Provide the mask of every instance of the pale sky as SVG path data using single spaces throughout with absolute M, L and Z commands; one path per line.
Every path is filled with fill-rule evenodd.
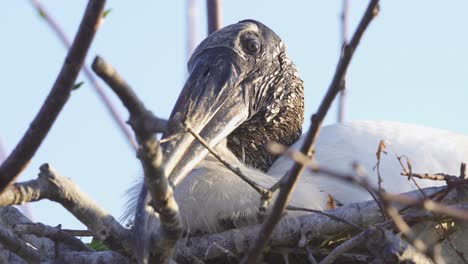
M 418 124 L 468 133 L 466 102 L 468 98 L 468 79 L 468 28 L 468 1 L 392 1 L 381 1 L 381 12 L 365 34 L 348 72 L 347 120 L 392 120 Z M 167 118 L 183 85 L 186 74 L 186 12 L 185 1 L 108 1 L 107 8 L 113 8 L 98 32 L 87 59 L 88 65 L 96 54 L 101 55 L 118 69 L 152 111 L 159 116 Z M 121 215 L 124 203 L 123 193 L 141 173 L 135 154 L 124 139 L 86 79 L 81 74 L 77 80 L 86 82 L 79 90 L 75 91 L 36 155 L 18 180 L 23 181 L 36 178 L 41 163 L 48 162 L 62 175 L 70 178 L 103 207 L 117 218 Z M 0 137 L 7 152 L 12 150 L 27 128 L 49 91 L 63 62 L 66 52 L 56 37 L 38 15 L 28 1 L 3 1 L 0 19 L 0 31 L 2 38 L 0 45 Z M 306 120 L 315 111 L 331 80 L 339 53 L 339 18 L 341 1 L 322 1 L 224 0 L 223 5 L 223 24 L 227 25 L 247 18 L 259 20 L 274 30 L 288 46 L 288 54 L 298 67 L 306 88 Z M 76 32 L 87 1 L 48 0 L 42 2 L 70 37 Z M 62 224 L 63 228 L 83 228 L 62 206 L 48 201 L 42 201 L 32 205 L 34 219 L 50 225 Z M 368 1 L 350 1 L 350 34 L 360 17 Z M 199 1 L 198 42 L 206 36 L 205 1 Z M 127 112 L 107 87 L 103 85 L 124 118 L 128 117 Z M 327 124 L 336 122 L 336 113 L 334 109 L 328 114 Z

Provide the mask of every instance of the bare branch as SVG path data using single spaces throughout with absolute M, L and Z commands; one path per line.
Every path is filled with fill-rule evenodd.
M 94 89 L 98 96 L 104 104 L 109 113 L 119 128 L 122 133 L 126 138 L 129 144 L 133 149 L 137 149 L 137 146 L 132 134 L 119 114 L 116 109 L 112 102 L 108 97 L 106 93 L 101 86 L 92 73 L 88 66 L 82 65 L 82 70 L 85 76 L 92 85 Z M 65 33 L 59 25 L 39 1 L 35 0 L 32 0 L 31 3 L 37 10 L 41 15 L 41 16 L 55 33 L 64 46 L 68 50 L 70 47 L 70 42 Z
M 126 264 L 133 263 L 121 255 L 113 251 L 87 252 L 78 251 L 74 252 L 66 252 L 60 255 L 60 256 L 55 263 L 70 263 L 79 264 L 100 263 Z
M 103 59 L 96 57 L 92 66 L 93 70 L 102 78 L 103 78 L 119 97 L 130 113 L 130 119 L 129 123 L 137 136 L 137 140 L 140 146 L 138 153 L 144 172 L 145 178 L 145 185 L 151 195 L 152 200 L 150 204 L 159 214 L 160 224 L 160 229 L 156 236 L 150 252 L 150 262 L 159 263 L 166 263 L 171 257 L 176 243 L 182 232 L 182 227 L 177 204 L 173 195 L 173 190 L 169 183 L 162 167 L 162 154 L 159 144 L 154 135 L 156 126 L 160 132 L 165 130 L 167 126 L 165 120 L 158 119 L 149 111 L 145 107 L 135 94 L 131 88 L 118 74 L 112 66 L 106 63 Z M 159 126 L 153 124 L 158 122 Z
M 54 227 L 50 226 L 40 223 L 30 223 L 28 224 L 16 224 L 13 229 L 15 233 L 20 234 L 31 234 L 35 235 L 39 237 L 45 237 L 49 238 L 54 241 L 62 242 L 62 243 L 66 244 L 76 250 L 81 251 L 94 251 L 86 245 L 79 239 L 62 230 L 58 227 Z
M 306 136 L 300 151 L 310 157 L 312 157 L 313 145 L 316 139 L 323 120 L 329 109 L 334 99 L 340 90 L 340 84 L 346 72 L 347 68 L 364 32 L 372 20 L 378 13 L 378 0 L 372 0 L 369 5 L 349 44 L 344 47 L 343 55 L 340 59 L 333 79 L 328 90 L 317 111 L 312 117 L 310 129 Z M 289 176 L 281 187 L 280 192 L 273 206 L 272 212 L 263 225 L 254 244 L 252 246 L 241 262 L 244 263 L 256 263 L 259 255 L 260 255 L 274 228 L 279 221 L 284 210 L 290 195 L 300 175 L 304 169 L 304 165 L 296 162 L 290 171 Z
M 351 222 L 347 221 L 347 220 L 336 216 L 332 214 L 327 213 L 323 211 L 313 209 L 297 207 L 293 206 L 289 206 L 288 205 L 287 210 L 294 211 L 302 211 L 311 212 L 316 214 L 320 214 L 328 217 L 333 220 L 338 221 L 345 223 L 354 228 L 358 230 L 362 231 L 365 229 Z
M 47 199 L 57 202 L 63 206 L 92 231 L 95 237 L 104 242 L 107 246 L 116 251 L 127 255 L 131 255 L 132 249 L 132 244 L 130 240 L 130 231 L 121 226 L 116 219 L 106 212 L 85 194 L 81 192 L 76 184 L 69 179 L 59 175 L 47 164 L 40 166 L 40 173 L 38 179 L 22 183 L 16 183 L 7 188 L 4 193 L 0 196 L 0 205 L 12 205 Z
M 343 54 L 343 48 L 347 45 L 348 39 L 348 22 L 349 4 L 349 0 L 342 0 L 342 12 L 340 16 L 341 24 L 341 51 L 342 56 Z M 346 76 L 344 75 L 341 83 L 340 84 L 339 102 L 338 107 L 338 119 L 337 117 L 338 122 L 344 122 L 345 118 L 346 108 L 346 95 L 347 91 L 346 84 L 346 79 L 345 81 Z
M 50 92 L 40 110 L 32 122 L 29 128 L 15 148 L 12 152 L 0 167 L 0 194 L 10 184 L 12 183 L 19 174 L 26 166 L 37 150 L 48 133 L 60 112 L 70 96 L 74 83 L 81 68 L 96 31 L 97 31 L 105 1 L 106 0 L 90 0 L 87 7 L 74 41 L 68 53 L 61 70 Z
M 5 248 L 14 253 L 25 260 L 30 263 L 39 263 L 40 255 L 38 251 L 28 244 L 15 236 L 14 234 L 4 227 L 0 225 L 0 239 L 1 243 Z

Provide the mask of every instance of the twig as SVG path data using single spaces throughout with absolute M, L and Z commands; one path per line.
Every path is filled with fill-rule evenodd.
M 40 223 L 31 223 L 29 224 L 16 224 L 13 229 L 15 233 L 20 234 L 31 234 L 35 235 L 39 237 L 47 237 L 56 242 L 61 242 L 70 246 L 79 251 L 94 251 L 87 246 L 80 240 L 66 232 L 57 227 L 50 226 Z
M 398 195 L 386 193 L 382 194 L 382 196 L 385 199 L 389 201 L 396 202 L 407 205 L 416 206 L 424 209 L 431 212 L 435 213 L 449 216 L 457 219 L 464 220 L 468 220 L 468 210 L 459 209 L 457 208 L 449 207 L 444 204 L 430 200 L 424 199 L 420 199 L 409 197 L 402 195 Z
M 129 123 L 137 136 L 137 140 L 140 146 L 138 153 L 144 172 L 145 178 L 145 185 L 151 195 L 152 200 L 150 204 L 159 214 L 160 224 L 159 230 L 150 247 L 150 263 L 166 263 L 171 257 L 176 243 L 182 232 L 182 227 L 178 207 L 173 195 L 173 189 L 169 184 L 162 166 L 162 154 L 159 144 L 154 134 L 156 127 L 161 133 L 167 128 L 166 121 L 156 118 L 150 111 L 145 108 L 144 104 L 140 101 L 131 88 L 118 74 L 112 67 L 99 57 L 96 57 L 92 65 L 92 69 L 108 84 L 119 97 L 122 102 L 128 110 L 130 115 Z M 154 125 L 154 123 L 160 124 L 160 126 Z
M 369 232 L 366 230 L 353 237 L 353 238 L 349 239 L 337 247 L 321 261 L 320 262 L 319 264 L 326 264 L 331 263 L 339 257 L 339 256 L 353 248 L 359 245 L 363 242 L 367 235 L 366 232 Z
M 85 76 L 92 85 L 94 89 L 98 96 L 104 104 L 109 112 L 114 121 L 117 125 L 129 144 L 133 149 L 137 149 L 137 146 L 132 134 L 129 130 L 122 118 L 117 111 L 115 107 L 101 86 L 92 73 L 88 66 L 82 65 L 82 70 Z M 65 33 L 54 19 L 40 2 L 36 0 L 31 0 L 31 4 L 35 7 L 41 16 L 55 33 L 63 45 L 67 50 L 70 48 L 70 42 Z
M 187 8 L 187 26 L 186 24 L 187 32 L 187 38 L 186 47 L 187 51 L 186 56 L 186 60 L 184 61 L 189 61 L 190 57 L 192 54 L 196 46 L 197 41 L 196 40 L 198 25 L 197 21 L 198 19 L 198 14 L 197 1 L 195 0 L 188 0 L 187 2 L 186 0 Z
M 342 8 L 342 12 L 340 16 L 341 24 L 341 48 L 340 46 L 341 51 L 341 55 L 343 55 L 343 48 L 347 45 L 348 39 L 348 21 L 349 1 L 347 0 L 343 0 L 342 3 L 343 3 Z M 345 118 L 346 108 L 345 110 L 346 102 L 346 92 L 347 94 L 346 79 L 345 81 L 346 76 L 344 75 L 341 83 L 340 84 L 339 102 L 338 107 L 338 122 L 344 122 Z
M 340 90 L 340 84 L 346 72 L 347 68 L 364 32 L 372 20 L 378 13 L 378 0 L 372 0 L 368 7 L 349 44 L 344 47 L 343 55 L 340 59 L 337 66 L 334 77 L 326 94 L 317 111 L 312 117 L 310 128 L 301 147 L 301 152 L 305 154 L 310 158 L 313 154 L 313 145 L 316 139 L 323 120 L 329 109 L 334 99 Z M 287 203 L 290 195 L 300 175 L 304 169 L 304 165 L 296 162 L 293 166 L 281 189 L 279 194 L 273 206 L 272 212 L 263 224 L 256 240 L 240 263 L 256 263 L 259 255 L 260 255 L 274 228 L 280 219 Z
M 206 4 L 207 6 L 207 13 L 208 31 L 208 35 L 221 28 L 221 5 L 220 0 L 207 0 Z
M 338 217 L 332 214 L 327 213 L 323 211 L 307 208 L 298 207 L 292 206 L 287 206 L 287 210 L 294 211 L 302 211 L 311 212 L 316 214 L 320 214 L 325 216 L 333 220 L 342 222 L 358 230 L 362 231 L 365 229 L 361 227 L 351 222 L 350 222 L 343 218 Z
M 69 179 L 58 175 L 48 164 L 44 164 L 40 167 L 40 171 L 38 179 L 21 183 L 16 183 L 8 187 L 0 197 L 0 205 L 14 205 L 46 199 L 54 201 L 60 204 L 64 207 L 92 231 L 95 236 L 110 248 L 127 256 L 131 255 L 133 246 L 130 240 L 130 231 L 121 226 L 116 219 L 106 212 L 85 194 L 79 190 L 78 186 Z
M 62 231 L 67 233 L 71 235 L 71 236 L 84 237 L 92 237 L 93 235 L 93 233 L 89 230 L 83 230 L 65 229 L 61 229 Z
M 261 186 L 254 181 L 253 181 L 238 168 L 234 166 L 228 162 L 223 158 L 202 138 L 192 128 L 186 124 L 186 130 L 198 141 L 219 161 L 226 167 L 240 177 L 244 181 L 248 184 L 256 191 L 261 195 L 262 199 L 269 201 L 272 198 L 273 194 L 270 190 L 266 188 Z
M 87 7 L 79 28 L 74 40 L 68 52 L 61 70 L 50 92 L 40 110 L 16 147 L 0 167 L 0 193 L 4 191 L 7 186 L 14 181 L 19 174 L 26 166 L 37 150 L 48 133 L 60 112 L 70 96 L 74 83 L 81 68 L 98 26 L 103 8 L 106 0 L 90 0 Z

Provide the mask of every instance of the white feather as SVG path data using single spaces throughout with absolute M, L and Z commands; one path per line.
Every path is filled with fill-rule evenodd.
M 377 175 L 374 167 L 377 161 L 376 153 L 380 140 L 386 140 L 388 155 L 382 155 L 380 168 L 384 187 L 388 192 L 399 193 L 414 190 L 415 186 L 399 173 L 403 170 L 391 150 L 409 158 L 414 172 L 428 172 L 433 173 L 442 172 L 458 175 L 460 162 L 468 160 L 468 137 L 448 131 L 413 125 L 392 122 L 360 121 L 323 127 L 315 145 L 315 157 L 319 164 L 345 172 L 352 172 L 352 163 L 357 162 L 366 169 L 372 182 L 377 185 Z M 221 220 L 230 219 L 236 227 L 246 225 L 256 222 L 260 196 L 236 175 L 226 168 L 213 157 L 209 156 L 195 168 L 175 190 L 175 197 L 178 202 L 184 226 L 188 232 L 218 232 L 224 229 Z M 291 205 L 316 209 L 325 209 L 328 193 L 344 204 L 372 199 L 368 193 L 355 187 L 333 180 L 326 176 L 314 175 L 306 171 L 297 185 L 291 200 Z M 238 167 L 260 185 L 270 188 L 292 165 L 292 161 L 286 157 L 280 157 L 269 170 L 268 175 L 260 171 L 247 167 L 222 145 L 216 148 L 224 158 Z M 422 179 L 420 186 L 425 187 L 444 184 Z M 302 138 L 292 146 L 298 150 L 302 144 Z M 131 207 L 129 211 L 135 211 Z

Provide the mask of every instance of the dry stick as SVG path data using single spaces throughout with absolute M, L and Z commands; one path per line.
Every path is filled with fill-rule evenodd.
M 95 91 L 98 95 L 101 100 L 104 104 L 115 122 L 124 136 L 126 137 L 129 144 L 133 149 L 137 149 L 137 146 L 132 134 L 119 114 L 116 109 L 112 102 L 107 95 L 94 76 L 89 68 L 85 65 L 83 65 L 82 70 L 85 76 L 92 85 Z M 66 35 L 59 25 L 55 20 L 44 7 L 43 5 L 36 0 L 32 0 L 31 3 L 37 10 L 41 16 L 47 23 L 60 40 L 64 47 L 68 50 L 70 47 L 70 42 Z
M 198 24 L 197 22 L 198 18 L 198 14 L 197 1 L 195 0 L 188 0 L 187 2 L 186 0 L 187 8 L 187 16 L 186 27 L 187 31 L 186 48 L 187 52 L 185 61 L 189 61 L 190 58 L 196 46 Z
M 48 133 L 60 112 L 70 96 L 75 81 L 80 70 L 99 24 L 101 18 L 105 0 L 90 0 L 73 43 L 70 48 L 63 64 L 60 72 L 50 92 L 42 106 L 39 112 L 34 119 L 20 141 L 12 152 L 0 167 L 0 193 L 12 182 L 27 165 L 37 150 Z
M 320 214 L 325 216 L 328 217 L 333 220 L 342 222 L 360 231 L 362 231 L 365 229 L 357 225 L 342 218 L 336 216 L 332 214 L 327 213 L 323 211 L 307 208 L 298 207 L 294 206 L 289 206 L 285 209 L 292 211 L 302 211 L 309 212 L 317 214 Z
M 301 153 L 289 151 L 285 153 L 295 161 L 305 164 L 310 171 L 317 173 L 322 173 L 340 180 L 363 186 L 378 193 L 384 205 L 384 208 L 387 214 L 393 221 L 396 227 L 407 236 L 409 241 L 413 244 L 416 249 L 421 252 L 427 255 L 437 263 L 438 257 L 433 247 L 428 247 L 419 239 L 417 239 L 413 232 L 395 207 L 390 206 L 389 202 L 391 201 L 409 205 L 417 205 L 428 211 L 443 214 L 464 220 L 468 215 L 468 211 L 439 204 L 430 200 L 420 199 L 416 199 L 400 195 L 394 195 L 385 193 L 377 190 L 373 187 L 363 178 L 356 178 L 351 175 L 341 173 L 325 168 L 320 167 L 313 163 L 307 160 L 307 157 Z
M 406 159 L 409 170 L 405 167 L 402 161 L 403 156 L 401 156 L 397 155 L 396 151 L 394 149 L 393 151 L 399 162 L 403 170 L 404 171 L 400 174 L 404 174 L 408 175 L 408 178 L 411 179 L 418 189 L 426 201 L 427 199 L 428 201 L 428 197 L 416 181 L 412 175 L 411 163 L 410 162 L 408 157 L 405 157 Z M 448 233 L 448 232 L 439 217 L 436 216 L 436 220 L 440 227 L 441 227 L 442 233 L 442 234 L 448 242 L 450 246 L 459 257 L 464 263 L 468 263 L 466 259 L 464 258 L 463 253 L 456 249 L 455 245 L 452 242 Z M 460 167 L 460 178 L 456 177 L 457 180 L 464 177 L 466 167 L 465 163 L 462 162 L 461 166 Z M 430 253 L 433 254 L 434 250 L 433 251 L 433 245 L 429 250 Z M 434 255 L 431 255 L 431 259 L 432 258 L 436 261 L 437 261 Z M 448 184 L 449 177 L 447 177 L 447 181 L 446 181 Z M 399 213 L 396 209 L 396 213 L 399 214 Z
M 40 167 L 40 171 L 38 179 L 20 183 L 16 183 L 8 187 L 0 196 L 0 206 L 15 205 L 47 199 L 54 201 L 60 204 L 64 207 L 93 232 L 94 236 L 100 240 L 111 249 L 128 256 L 132 254 L 133 245 L 130 240 L 130 231 L 121 226 L 119 222 L 107 212 L 100 208 L 98 204 L 81 191 L 77 185 L 69 179 L 57 174 L 48 164 L 44 164 Z
M 346 46 L 348 41 L 348 21 L 349 1 L 347 0 L 343 0 L 342 12 L 340 17 L 341 21 L 341 49 Z M 343 122 L 345 119 L 346 93 L 347 93 L 345 76 L 343 76 L 343 79 L 340 85 L 341 85 L 339 96 L 338 113 L 338 122 Z M 341 54 L 343 54 L 342 50 L 341 50 Z
M 169 184 L 162 166 L 162 155 L 160 146 L 154 134 L 156 128 L 160 132 L 164 132 L 167 125 L 165 120 L 158 119 L 148 110 L 135 94 L 131 88 L 118 74 L 114 68 L 99 57 L 96 57 L 92 65 L 92 69 L 111 87 L 128 110 L 130 115 L 129 123 L 137 136 L 137 140 L 140 146 L 138 153 L 138 157 L 141 161 L 145 177 L 145 185 L 151 195 L 152 201 L 150 205 L 159 213 L 160 227 L 151 247 L 150 258 L 150 263 L 165 263 L 169 261 L 172 255 L 176 243 L 182 232 L 182 227 L 178 207 L 173 195 L 173 189 Z
M 335 75 L 325 96 L 321 103 L 317 112 L 312 116 L 311 125 L 308 133 L 301 148 L 301 152 L 312 158 L 313 146 L 322 122 L 334 99 L 340 90 L 340 84 L 345 74 L 354 52 L 358 45 L 363 34 L 367 27 L 378 12 L 378 0 L 372 0 L 369 5 L 349 44 L 344 47 L 343 51 L 343 55 L 338 63 Z M 287 203 L 291 192 L 304 168 L 303 164 L 295 162 L 286 180 L 285 181 L 275 202 L 271 213 L 262 226 L 257 238 L 241 262 L 244 263 L 256 263 L 274 228 L 280 219 Z
M 20 239 L 13 234 L 6 228 L 0 225 L 0 240 L 3 247 L 17 255 L 23 259 L 27 261 L 27 263 L 40 263 L 40 255 L 37 249 L 36 249 Z
M 331 263 L 339 257 L 339 256 L 353 248 L 359 245 L 365 240 L 366 236 L 366 232 L 370 232 L 366 230 L 360 233 L 352 238 L 344 242 L 340 245 L 335 248 L 322 260 L 321 260 L 319 264 L 327 264 Z
M 94 251 L 86 245 L 79 239 L 60 229 L 60 227 L 54 227 L 43 224 L 38 222 L 39 223 L 24 223 L 16 224 L 13 229 L 15 233 L 24 235 L 25 234 L 32 234 L 38 237 L 46 237 L 52 240 L 57 242 L 61 242 L 70 246 L 78 251 Z
M 221 28 L 221 5 L 220 0 L 207 0 L 206 4 L 207 6 L 207 13 L 208 31 L 208 35 Z
M 83 230 L 65 229 L 61 229 L 62 231 L 67 233 L 73 236 L 78 237 L 89 237 L 93 236 L 93 233 L 89 230 Z

